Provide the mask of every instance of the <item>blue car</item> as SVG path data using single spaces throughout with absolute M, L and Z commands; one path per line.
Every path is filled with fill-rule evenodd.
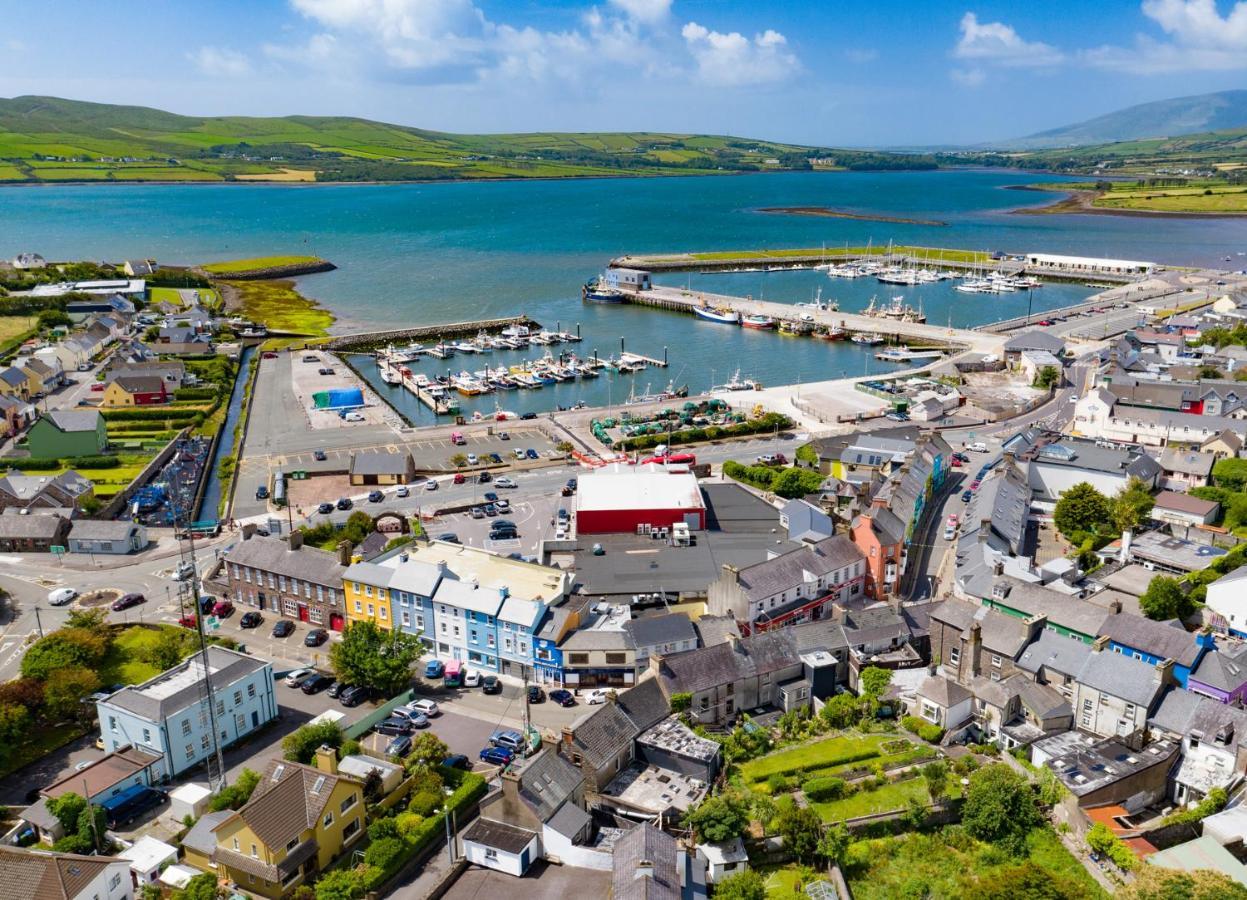
M 509 765 L 513 758 L 513 754 L 508 750 L 498 747 L 486 747 L 480 751 L 479 757 L 484 762 L 495 765 L 504 766 Z
M 439 660 L 430 660 L 426 665 L 424 675 L 427 678 L 441 678 L 444 673 L 444 664 Z

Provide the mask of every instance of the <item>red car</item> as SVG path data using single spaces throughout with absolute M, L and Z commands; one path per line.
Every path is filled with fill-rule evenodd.
M 463 473 L 456 473 L 453 479 L 453 483 L 457 485 L 465 483 L 466 479 Z
M 976 480 L 971 483 L 970 488 L 972 490 L 977 490 L 981 484 L 981 480 Z
M 1050 326 L 1054 324 L 1054 322 L 1050 320 L 1044 319 L 1046 320 L 1040 320 L 1037 324 L 1041 326 Z
M 193 630 L 197 628 L 197 621 L 195 615 L 186 615 L 181 617 L 178 621 L 180 626 Z
M 213 607 L 212 611 L 215 616 L 222 617 L 226 617 L 233 613 L 234 609 L 234 605 L 231 600 L 224 599 L 218 601 Z

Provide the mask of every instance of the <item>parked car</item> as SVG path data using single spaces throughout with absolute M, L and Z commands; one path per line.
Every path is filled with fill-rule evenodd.
M 438 705 L 434 701 L 427 699 L 417 699 L 407 704 L 407 708 L 414 710 L 430 718 L 438 716 L 440 713 Z
M 510 505 L 507 499 L 503 498 L 495 501 L 494 505 L 498 512 L 506 513 L 510 511 Z
M 453 532 L 445 532 L 438 535 L 436 539 L 448 543 L 457 544 L 461 544 L 461 540 L 457 534 Z
M 354 707 L 370 698 L 371 691 L 367 686 L 357 685 L 344 688 L 339 694 L 338 699 L 341 704 L 346 707 Z
M 587 705 L 598 705 L 606 703 L 610 692 L 603 689 L 595 689 L 588 692 L 586 699 Z
M 526 457 L 530 460 L 540 460 L 540 455 L 536 450 L 532 448 L 528 448 L 525 452 L 526 452 Z
M 563 707 L 570 707 L 576 705 L 576 699 L 570 691 L 563 689 L 557 689 L 549 693 L 550 700 Z
M 481 683 L 481 675 L 479 671 L 469 670 L 465 668 L 463 678 L 463 687 L 479 687 Z
M 466 482 L 466 478 L 462 472 L 457 472 L 453 477 L 452 481 L 454 485 L 461 485 Z
M 374 725 L 374 730 L 379 734 L 398 735 L 411 733 L 413 729 L 412 723 L 405 718 L 400 716 L 392 716 Z
M 255 498 L 258 500 L 267 500 L 270 495 L 269 488 L 263 484 L 257 487 L 255 494 Z
M 379 490 L 374 490 L 369 492 L 368 497 L 368 502 L 373 503 L 379 503 L 384 501 L 384 493 Z
M 468 466 L 474 466 L 478 464 L 479 460 L 478 456 L 474 453 L 470 453 L 466 455 L 467 461 Z
M 486 516 L 491 517 L 495 517 L 498 515 L 498 511 L 495 505 L 491 503 L 487 503 L 482 508 Z
M 483 507 L 476 506 L 471 508 L 470 513 L 471 518 L 476 519 L 482 519 L 486 517 Z
M 518 530 L 504 528 L 502 529 L 492 529 L 489 534 L 489 539 L 493 541 L 515 540 L 518 539 Z
M 499 453 L 496 452 L 492 452 L 488 454 L 489 461 L 495 464 L 499 465 L 503 463 L 503 459 Z
M 174 575 L 177 581 L 185 581 L 193 577 L 195 573 L 195 568 L 192 561 L 187 560 L 179 563 L 175 570 Z
M 441 765 L 448 768 L 465 770 L 470 770 L 472 765 L 468 757 L 462 754 L 452 754 L 442 761 Z
M 427 662 L 424 671 L 424 677 L 431 679 L 440 679 L 444 674 L 444 664 L 439 660 L 434 659 Z
M 198 627 L 196 616 L 192 615 L 183 615 L 178 621 L 180 626 L 194 630 Z
M 311 631 L 306 635 L 304 642 L 305 646 L 310 647 L 316 647 L 325 643 L 328 639 L 327 631 L 318 628 Z
M 120 597 L 111 604 L 112 611 L 119 611 L 127 609 L 145 602 L 145 598 L 143 594 L 139 593 L 127 593 Z
M 780 453 L 773 454 L 769 453 L 760 455 L 756 459 L 757 463 L 763 465 L 787 465 L 787 460 L 784 454 Z
M 524 737 L 520 732 L 510 729 L 499 729 L 492 734 L 490 738 L 491 745 L 507 750 L 513 753 L 518 753 L 524 746 Z
M 981 441 L 977 441 L 966 445 L 966 449 L 973 452 L 984 453 L 989 452 L 987 445 Z
M 578 486 L 578 479 L 575 477 L 570 477 L 567 481 L 565 486 L 571 489 L 572 493 L 576 491 Z
M 545 698 L 545 693 L 541 687 L 537 685 L 529 685 L 527 693 L 527 699 L 530 704 L 534 704 L 544 702 Z
M 430 479 L 425 482 L 424 490 L 429 491 L 436 491 L 438 488 L 438 481 L 435 479 Z
M 943 534 L 944 540 L 952 540 L 956 535 L 956 528 L 952 525 L 946 525 Z
M 337 502 L 335 507 L 339 510 L 350 510 L 353 506 L 353 501 L 348 497 L 342 497 Z
M 227 617 L 233 614 L 235 608 L 233 602 L 227 599 L 220 599 L 212 606 L 212 614 L 220 618 Z
M 514 758 L 514 754 L 509 751 L 499 747 L 486 747 L 480 751 L 479 757 L 481 761 L 492 765 L 505 766 L 510 764 Z
M 409 497 L 410 492 L 408 487 L 405 485 L 400 485 L 395 492 L 395 496 L 398 498 L 405 498 Z
M 242 616 L 239 623 L 240 627 L 245 628 L 254 628 L 259 626 L 263 621 L 263 617 L 261 613 L 257 611 L 249 611 Z
M 499 499 L 497 493 L 493 491 L 488 491 L 482 495 L 484 500 L 491 503 L 495 503 Z
M 560 507 L 557 512 L 557 518 L 562 521 L 566 521 L 570 518 L 570 514 L 568 510 Z
M 346 422 L 364 422 L 365 418 L 363 415 L 357 412 L 349 412 L 343 417 Z
M 526 455 L 524 449 L 518 448 L 513 449 L 513 455 L 516 460 L 519 461 L 526 459 Z
M 490 473 L 486 470 L 482 470 L 478 475 L 478 483 L 484 484 L 492 482 L 492 477 Z
M 337 699 L 340 696 L 341 692 L 349 686 L 339 681 L 334 681 L 329 687 L 326 693 L 331 698 Z
M 520 418 L 522 420 L 535 420 L 537 417 L 537 412 L 529 412 L 521 413 Z
M 322 673 L 318 673 L 305 681 L 301 686 L 303 693 L 310 695 L 315 694 L 330 687 L 334 682 L 332 676 Z
M 317 461 L 324 461 L 328 458 L 326 452 L 322 449 L 316 449 L 313 453 L 314 459 Z
M 973 492 L 974 491 L 978 490 L 981 485 L 981 480 L 976 479 L 971 483 L 970 488 Z
M 488 694 L 500 694 L 502 690 L 502 684 L 499 678 L 495 675 L 490 674 L 485 676 L 482 681 L 481 686 L 483 693 Z
M 285 679 L 285 684 L 289 687 L 299 687 L 308 679 L 317 674 L 315 670 L 311 668 L 301 668 L 288 673 Z
M 509 433 L 505 431 L 500 431 L 497 435 L 498 438 L 503 441 L 508 441 L 511 439 Z
M 973 490 L 966 490 L 962 492 L 961 497 L 962 502 L 968 502 L 972 499 L 973 495 Z
M 290 620 L 282 619 L 275 623 L 271 633 L 274 638 L 283 638 L 288 636 L 295 631 L 295 624 Z
M 494 485 L 498 488 L 511 489 L 517 486 L 515 481 L 509 477 L 503 476 L 494 480 Z
M 334 504 L 329 502 L 320 502 L 317 509 L 318 514 L 327 515 L 331 514 L 334 510 Z
M 400 735 L 395 737 L 387 743 L 385 750 L 387 757 L 394 758 L 400 758 L 410 754 L 412 747 L 412 740 L 410 736 L 404 735 Z

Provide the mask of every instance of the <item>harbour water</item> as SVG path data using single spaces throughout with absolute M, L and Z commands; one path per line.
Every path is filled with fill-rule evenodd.
M 893 369 L 859 346 L 792 338 L 697 322 L 691 317 L 620 305 L 592 306 L 580 302 L 579 286 L 614 256 L 629 253 L 769 247 L 906 244 L 1023 252 L 1033 250 L 1157 260 L 1177 264 L 1247 265 L 1247 220 L 1155 219 L 1065 215 L 1011 215 L 1010 208 L 1051 202 L 1057 195 L 1007 190 L 1008 185 L 1057 179 L 1018 171 L 951 171 L 884 173 L 806 173 L 688 178 L 640 178 L 529 182 L 322 186 L 236 185 L 116 185 L 15 188 L 0 191 L 0 255 L 32 249 L 50 258 L 119 259 L 144 256 L 181 264 L 268 254 L 313 253 L 334 261 L 338 270 L 301 279 L 301 287 L 335 313 L 339 332 L 527 313 L 548 328 L 582 329 L 581 355 L 617 353 L 621 337 L 629 350 L 657 357 L 668 347 L 672 367 L 623 377 L 617 386 L 603 378 L 498 397 L 499 404 L 519 412 L 627 397 L 635 381 L 658 392 L 672 379 L 697 390 L 728 379 L 735 370 L 768 384 L 823 379 Z M 949 282 L 913 287 L 883 286 L 867 278 L 843 282 L 809 271 L 667 276 L 659 282 L 775 300 L 809 301 L 822 286 L 822 297 L 852 311 L 901 293 L 933 323 L 971 325 L 1026 313 L 1027 295 L 957 295 Z M 759 213 L 766 206 L 819 206 L 948 223 L 938 226 Z M 1032 292 L 1035 312 L 1079 300 L 1090 292 L 1080 285 L 1049 285 Z M 454 371 L 483 367 L 484 356 L 467 364 L 456 358 Z M 493 410 L 495 396 L 464 403 Z

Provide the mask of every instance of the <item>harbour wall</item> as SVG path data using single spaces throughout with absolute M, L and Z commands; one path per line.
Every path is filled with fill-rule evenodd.
M 341 351 L 359 351 L 373 349 L 392 343 L 432 338 L 474 335 L 481 331 L 492 332 L 513 325 L 524 325 L 530 328 L 539 328 L 541 324 L 524 315 L 435 325 L 430 325 L 371 332 L 363 332 L 333 336 L 323 342 L 322 346 L 328 350 Z

